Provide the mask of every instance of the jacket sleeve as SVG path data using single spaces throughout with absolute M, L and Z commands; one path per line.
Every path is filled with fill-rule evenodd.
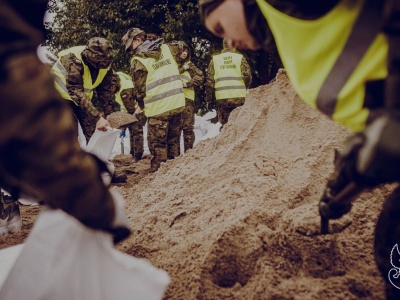
M 101 115 L 100 113 L 93 104 L 91 100 L 84 92 L 84 87 L 83 76 L 84 68 L 82 62 L 73 54 L 69 54 L 60 58 L 61 63 L 67 71 L 66 78 L 66 86 L 69 94 L 74 102 L 81 108 L 86 111 L 90 114 L 95 117 L 99 117 Z
M 242 76 L 246 87 L 248 90 L 250 86 L 252 81 L 252 76 L 251 69 L 245 57 L 243 56 L 241 64 L 241 66 Z
M 17 196 L 20 191 L 44 201 L 52 208 L 59 208 L 72 215 L 86 225 L 98 229 L 110 229 L 114 214 L 114 206 L 111 195 L 103 183 L 98 170 L 102 165 L 91 155 L 83 151 L 79 146 L 71 112 L 67 101 L 61 99 L 54 87 L 54 83 L 47 66 L 40 62 L 36 53 L 36 48 L 42 41 L 41 31 L 36 31 L 6 2 L 0 1 L 0 20 L 8 20 L 8 22 L 0 22 L 1 32 L 12 31 L 15 35 L 0 35 L 0 127 L 0 186 Z
M 211 103 L 213 102 L 215 97 L 214 88 L 215 84 L 214 77 L 215 74 L 213 60 L 211 60 L 208 67 L 207 72 L 206 82 L 205 87 L 205 91 L 206 101 L 207 103 Z
M 132 96 L 134 100 L 135 98 L 139 106 L 143 111 L 144 107 L 144 99 L 146 95 L 146 87 L 147 75 L 148 73 L 145 67 L 142 63 L 137 60 L 133 60 L 131 64 L 131 75 L 134 85 L 133 91 L 132 92 Z
M 394 108 L 398 110 L 400 109 L 400 17 L 399 19 L 400 11 L 400 1 L 396 0 L 386 0 L 384 3 L 384 30 L 387 37 L 389 46 L 388 59 L 388 76 L 385 83 L 385 106 L 389 108 Z
M 102 106 L 105 117 L 106 116 L 114 112 L 114 111 L 118 111 L 120 110 L 120 106 L 119 105 L 115 100 L 115 95 L 113 83 L 113 71 L 110 69 L 107 73 L 100 85 L 96 88 L 97 95 L 101 106 Z
M 133 114 L 135 111 L 135 101 L 133 97 L 133 88 L 128 88 L 130 89 L 124 89 L 120 94 L 122 101 L 128 113 Z
M 196 87 L 196 88 L 202 85 L 204 80 L 204 76 L 203 71 L 198 68 L 197 67 L 196 65 L 191 62 L 188 63 L 189 68 L 188 71 L 191 77 L 191 80 L 187 83 L 187 87 Z

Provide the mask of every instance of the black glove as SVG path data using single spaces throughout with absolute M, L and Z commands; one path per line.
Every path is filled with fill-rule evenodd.
M 368 187 L 373 187 L 382 183 L 388 183 L 400 180 L 400 113 L 385 111 L 370 124 L 363 133 L 357 135 L 350 139 L 348 143 L 357 149 L 356 154 L 356 160 L 354 164 L 354 170 L 349 169 L 350 175 L 357 184 Z M 359 142 L 354 142 L 355 138 Z

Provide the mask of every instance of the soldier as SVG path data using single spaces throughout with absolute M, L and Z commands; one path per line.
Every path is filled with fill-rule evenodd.
M 54 82 L 47 66 L 40 62 L 36 53 L 37 47 L 43 42 L 44 34 L 43 18 L 47 7 L 47 1 L 37 0 L 4 1 L 0 2 L 0 122 L 2 130 L 0 132 L 0 186 L 12 194 L 16 199 L 21 194 L 27 194 L 35 197 L 54 209 L 61 209 L 78 219 L 81 223 L 94 229 L 106 231 L 114 235 L 114 241 L 117 242 L 127 237 L 129 233 L 121 196 L 115 192 L 111 193 L 105 186 L 100 175 L 101 170 L 106 171 L 105 165 L 91 154 L 84 152 L 78 144 L 77 133 L 74 129 L 73 115 L 68 105 L 54 88 Z
M 112 88 L 112 71 L 110 67 L 113 60 L 113 49 L 111 43 L 106 39 L 99 37 L 94 37 L 89 40 L 86 46 L 76 46 L 62 51 L 58 53 L 58 59 L 52 68 L 56 88 L 64 99 L 70 100 L 70 104 L 88 142 L 96 129 L 104 131 L 109 124 L 105 117 L 114 111 L 119 110 L 119 106 L 115 101 L 115 97 Z M 102 113 L 91 103 L 95 89 L 99 102 L 103 109 Z
M 227 123 L 230 113 L 236 108 L 244 104 L 247 90 L 250 86 L 252 78 L 250 67 L 247 62 L 244 56 L 233 48 L 229 49 L 227 42 L 224 39 L 223 44 L 223 49 L 220 54 L 214 55 L 208 67 L 206 84 L 205 89 L 207 106 L 211 106 L 211 104 L 216 102 L 218 121 L 222 124 L 221 128 Z
M 179 155 L 179 149 L 181 122 L 181 114 L 185 105 L 185 97 L 183 93 L 183 84 L 180 78 L 180 73 L 177 61 L 179 61 L 179 49 L 178 45 L 164 44 L 161 38 L 154 41 L 146 40 L 146 35 L 144 31 L 138 28 L 132 28 L 123 36 L 122 40 L 125 47 L 125 51 L 133 54 L 131 61 L 131 70 L 132 78 L 134 83 L 133 96 L 137 101 L 140 108 L 143 109 L 145 114 L 148 119 L 148 145 L 152 156 L 151 161 L 151 172 L 155 172 L 160 167 L 160 163 L 168 159 L 172 159 Z
M 188 149 L 192 149 L 195 139 L 194 129 L 195 117 L 195 107 L 194 103 L 195 97 L 195 87 L 199 87 L 203 83 L 204 75 L 202 71 L 198 68 L 191 61 L 191 57 L 189 48 L 187 44 L 183 41 L 179 41 L 178 43 L 180 51 L 180 60 L 183 64 L 182 68 L 183 72 L 181 76 L 183 83 L 184 88 L 183 89 L 185 97 L 185 108 L 182 114 L 182 128 L 184 144 L 184 151 L 185 153 Z
M 327 183 L 327 195 L 323 197 L 319 205 L 322 218 L 339 218 L 350 211 L 352 197 L 365 188 L 371 188 L 383 183 L 400 181 L 400 145 L 398 135 L 400 131 L 400 21 L 400 0 L 368 0 L 290 1 L 262 0 L 253 1 L 233 0 L 199 0 L 199 6 L 201 15 L 208 29 L 218 36 L 228 38 L 230 45 L 251 49 L 266 48 L 272 33 L 287 73 L 296 91 L 305 102 L 340 123 L 357 132 L 349 140 L 336 161 L 336 176 Z M 400 289 L 391 284 L 391 280 L 398 278 L 398 262 L 392 262 L 392 249 L 400 243 L 400 220 L 398 216 L 400 209 L 400 189 L 398 186 L 386 200 L 376 225 L 374 249 L 375 259 L 386 284 L 386 299 L 400 299 Z
M 133 84 L 131 76 L 122 72 L 117 72 L 113 75 L 117 77 L 118 86 L 116 90 L 116 102 L 120 104 L 121 110 L 130 114 L 135 114 L 139 121 L 128 127 L 130 134 L 130 153 L 133 158 L 133 162 L 138 162 L 142 157 L 144 151 L 143 128 L 147 121 L 147 119 L 143 112 L 140 108 L 137 103 L 133 98 Z

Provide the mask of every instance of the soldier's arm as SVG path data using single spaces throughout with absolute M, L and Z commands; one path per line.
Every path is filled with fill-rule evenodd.
M 212 103 L 214 98 L 214 84 L 215 86 L 214 78 L 214 74 L 215 74 L 213 61 L 211 60 L 207 70 L 207 74 L 205 88 L 206 102 L 208 103 Z
M 133 114 L 135 111 L 135 101 L 133 97 L 133 88 L 128 88 L 130 89 L 124 89 L 120 94 L 122 101 L 128 113 Z
M 198 87 L 202 85 L 204 80 L 204 76 L 203 71 L 200 70 L 196 65 L 191 62 L 188 63 L 189 67 L 188 71 L 192 79 L 187 83 L 187 87 Z
M 73 54 L 69 54 L 59 59 L 61 63 L 67 71 L 66 78 L 66 86 L 69 94 L 74 102 L 81 108 L 96 118 L 100 118 L 101 114 L 96 108 L 88 97 L 84 92 L 83 72 L 84 68 L 82 62 Z
M 105 117 L 115 111 L 117 111 L 120 109 L 119 105 L 115 100 L 115 94 L 114 90 L 115 88 L 113 82 L 113 74 L 112 70 L 109 70 L 101 83 L 96 89 L 97 95 L 104 112 Z
M 131 75 L 134 85 L 133 91 L 132 92 L 132 96 L 134 100 L 135 98 L 138 104 L 141 109 L 144 109 L 144 99 L 146 95 L 146 91 L 147 71 L 145 67 L 144 67 L 142 63 L 136 60 L 133 60 L 131 64 Z
M 252 80 L 252 76 L 251 69 L 245 57 L 242 58 L 241 66 L 242 74 L 245 85 L 247 89 L 250 87 Z

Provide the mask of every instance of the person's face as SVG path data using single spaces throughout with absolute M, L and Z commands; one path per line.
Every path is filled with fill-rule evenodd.
M 188 51 L 186 50 L 185 50 L 181 53 L 180 58 L 182 59 L 186 59 L 188 55 Z
M 262 47 L 250 33 L 247 28 L 245 17 L 244 8 L 242 0 L 225 0 L 205 18 L 205 24 L 206 28 L 215 35 L 222 38 L 226 38 L 229 48 L 234 48 L 256 50 Z
M 130 49 L 132 51 L 136 50 L 137 47 L 143 43 L 142 39 L 140 38 L 135 38 L 132 43 Z

